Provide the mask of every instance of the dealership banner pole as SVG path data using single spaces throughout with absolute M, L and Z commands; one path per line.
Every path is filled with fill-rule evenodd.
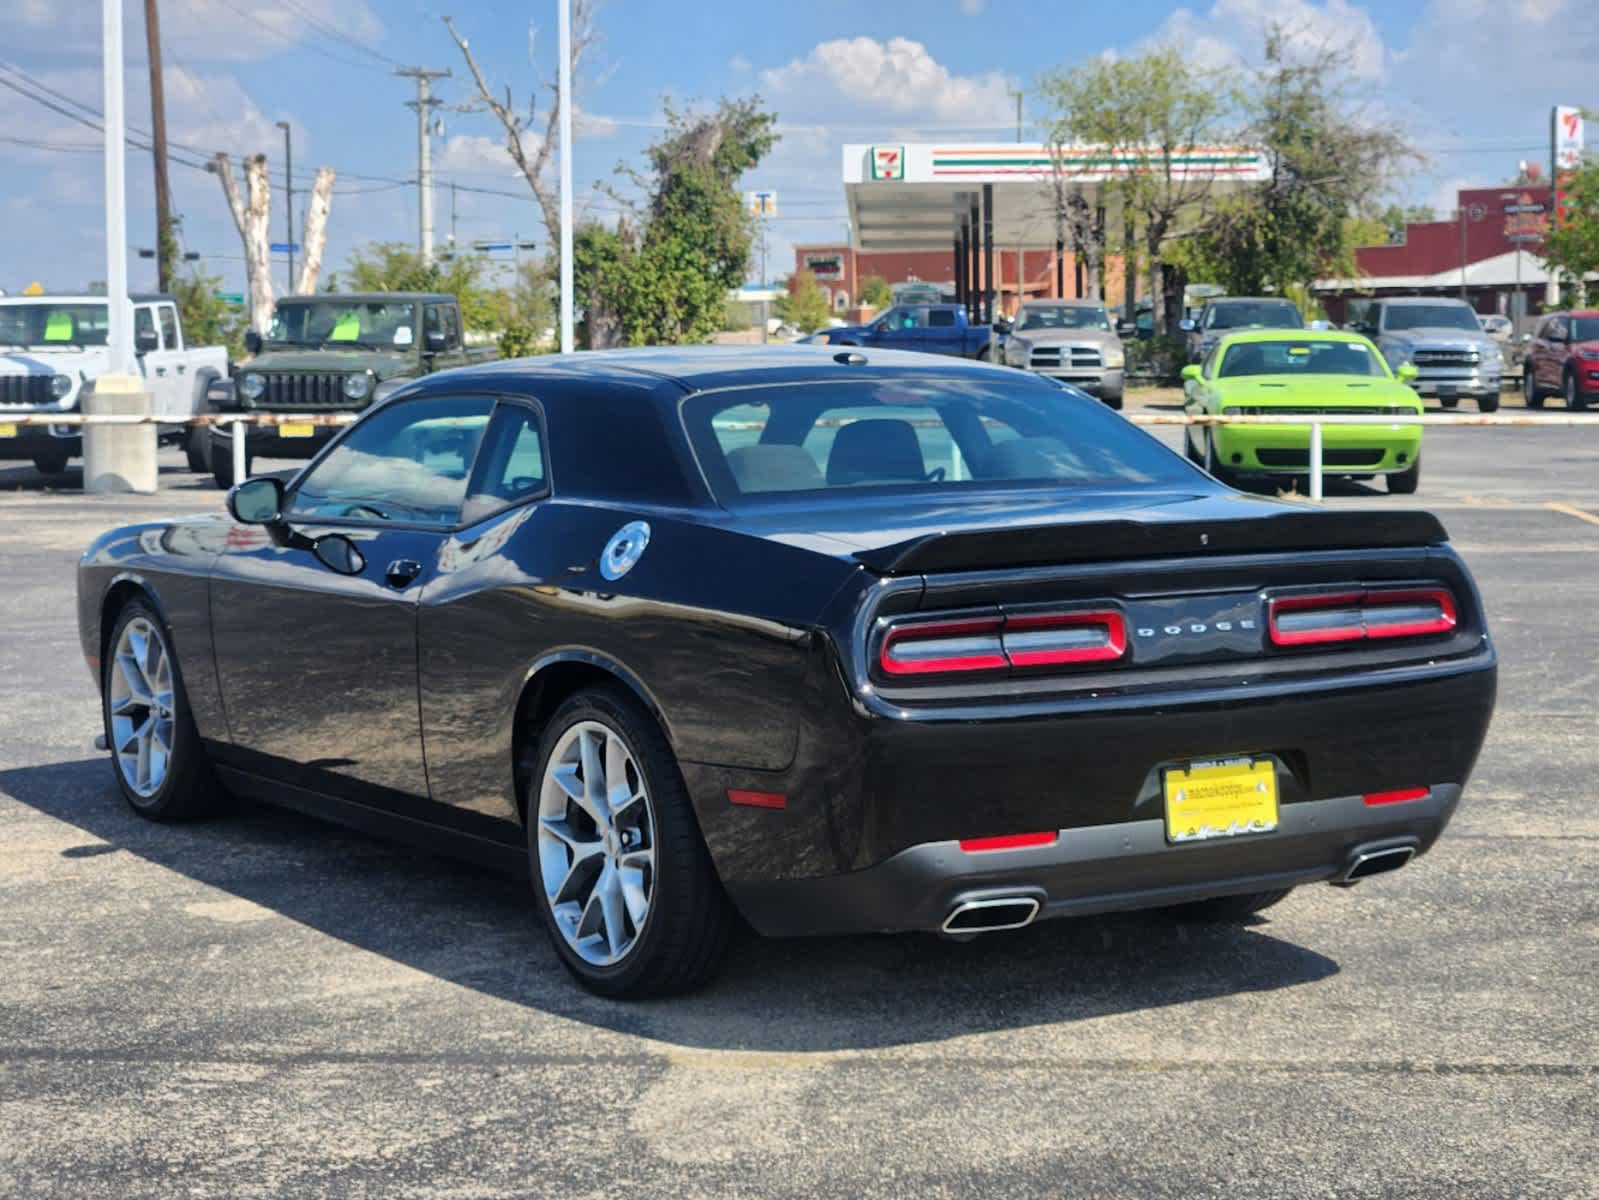
M 1313 422 L 1310 427 L 1309 474 L 1310 501 L 1320 503 L 1323 499 L 1323 454 L 1322 425 L 1318 422 Z
M 135 370 L 127 273 L 125 161 L 123 10 L 120 0 L 103 0 L 103 48 L 105 217 L 107 267 L 108 341 L 111 374 L 132 375 Z
M 562 353 L 571 353 L 574 348 L 573 323 L 573 290 L 574 284 L 572 210 L 572 129 L 570 0 L 558 0 L 559 16 L 559 72 L 558 76 L 559 140 L 560 272 L 560 344 Z

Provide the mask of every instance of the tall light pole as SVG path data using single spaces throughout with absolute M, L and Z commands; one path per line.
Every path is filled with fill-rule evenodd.
M 417 99 L 405 103 L 416 110 L 418 118 L 419 249 L 420 256 L 424 265 L 433 262 L 433 247 L 432 172 L 431 167 L 430 142 L 431 112 L 440 102 L 431 96 L 430 85 L 432 79 L 450 77 L 450 70 L 430 70 L 418 67 L 396 69 L 394 75 L 415 79 L 417 87 Z
M 558 94 L 559 116 L 560 295 L 560 341 L 562 353 L 570 353 L 574 350 L 573 331 L 573 249 L 572 204 L 571 37 L 570 0 L 558 0 L 559 15 L 558 30 L 559 52 Z
M 102 0 L 103 49 L 104 141 L 109 366 L 112 374 L 133 375 L 136 369 L 132 335 L 132 315 L 127 286 L 124 82 L 122 0 Z
M 292 176 L 292 145 L 290 125 L 287 121 L 279 121 L 275 124 L 283 131 L 285 152 L 285 239 L 288 255 L 288 279 L 285 295 L 293 294 L 295 289 L 295 252 Z

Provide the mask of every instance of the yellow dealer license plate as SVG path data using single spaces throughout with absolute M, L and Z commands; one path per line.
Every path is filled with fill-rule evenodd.
M 1274 765 L 1270 760 L 1228 759 L 1192 763 L 1165 772 L 1164 783 L 1167 837 L 1170 842 L 1186 842 L 1272 831 L 1278 824 L 1277 782 Z
M 315 427 L 311 424 L 287 423 L 279 426 L 279 436 L 283 438 L 308 438 L 313 436 Z
M 18 433 L 18 425 L 11 423 L 0 424 L 0 438 L 15 438 Z

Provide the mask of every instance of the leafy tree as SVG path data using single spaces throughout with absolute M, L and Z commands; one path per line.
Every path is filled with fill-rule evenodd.
M 1255 72 L 1244 93 L 1248 140 L 1262 148 L 1268 163 L 1267 180 L 1216 205 L 1193 240 L 1192 261 L 1203 266 L 1203 277 L 1239 295 L 1289 289 L 1328 276 L 1349 277 L 1357 273 L 1353 251 L 1362 230 L 1348 219 L 1366 209 L 1400 164 L 1418 157 L 1404 138 L 1382 122 L 1366 120 L 1345 95 L 1350 50 L 1326 44 L 1307 54 L 1294 52 L 1284 26 L 1274 25 L 1267 30 L 1264 66 Z
M 1221 82 L 1195 69 L 1176 47 L 1161 47 L 1136 58 L 1095 58 L 1068 70 L 1046 73 L 1038 86 L 1046 104 L 1053 109 L 1049 139 L 1052 145 L 1075 143 L 1101 146 L 1109 159 L 1133 164 L 1119 184 L 1125 209 L 1136 216 L 1142 235 L 1158 332 L 1166 332 L 1168 315 L 1164 297 L 1163 248 L 1183 220 L 1192 220 L 1213 189 L 1210 176 L 1183 171 L 1180 161 L 1199 149 L 1216 143 L 1230 100 Z
M 801 271 L 788 277 L 786 293 L 776 301 L 776 311 L 779 318 L 793 324 L 803 332 L 809 334 L 828 325 L 830 311 L 826 297 L 812 272 Z
M 702 342 L 722 327 L 726 294 L 748 274 L 754 227 L 735 187 L 743 174 L 755 166 L 776 142 L 775 117 L 755 99 L 724 101 L 712 113 L 684 113 L 667 106 L 668 129 L 647 151 L 648 173 L 625 172 L 644 192 L 648 200 L 636 210 L 636 221 L 624 221 L 613 231 L 579 230 L 573 259 L 578 293 L 585 297 L 587 344 L 593 349 L 621 339 L 632 345 Z
M 1384 228 L 1387 243 L 1399 243 L 1405 240 L 1407 224 L 1437 221 L 1437 214 L 1430 205 L 1408 205 L 1390 204 L 1381 211 L 1379 219 Z
M 1599 270 L 1599 156 L 1588 155 L 1577 168 L 1566 175 L 1562 190 L 1562 211 L 1552 219 L 1544 240 L 1544 256 L 1550 268 L 1567 274 L 1573 281 L 1571 289 L 1576 295 L 1575 303 L 1586 303 L 1586 276 Z
M 892 289 L 883 277 L 873 274 L 862 279 L 858 300 L 861 305 L 868 305 L 877 309 L 883 309 L 892 305 L 893 299 Z
M 238 360 L 245 356 L 243 337 L 247 324 L 246 313 L 219 298 L 222 278 L 206 271 L 199 262 L 171 279 L 171 291 L 177 303 L 187 345 L 223 345 L 227 347 L 230 359 Z
M 465 254 L 424 264 L 419 252 L 407 244 L 392 242 L 375 242 L 350 253 L 343 271 L 328 277 L 327 291 L 438 292 L 456 296 L 467 330 L 485 332 L 501 330 L 508 318 L 507 297 L 488 282 L 489 261 L 480 255 Z

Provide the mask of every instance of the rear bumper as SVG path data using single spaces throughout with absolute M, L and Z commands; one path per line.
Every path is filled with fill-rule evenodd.
M 1412 466 L 1421 446 L 1421 426 L 1370 426 L 1326 425 L 1322 426 L 1323 470 L 1330 474 L 1345 473 L 1378 474 L 1402 471 Z M 1276 426 L 1218 426 L 1214 431 L 1218 457 L 1228 470 L 1280 474 L 1301 474 L 1309 471 L 1310 425 Z
M 1340 876 L 1358 853 L 1401 846 L 1423 854 L 1437 839 L 1458 805 L 1461 787 L 1442 783 L 1422 800 L 1370 807 L 1358 795 L 1284 805 L 1276 831 L 1223 840 L 1174 845 L 1167 842 L 1162 819 L 1059 831 L 1059 840 L 1051 846 L 968 853 L 955 841 L 922 844 L 908 849 L 871 868 L 831 878 L 728 884 L 729 896 L 756 929 L 769 936 L 939 930 L 957 904 L 1007 895 L 1034 896 L 1040 903 L 1038 919 L 1140 909 L 1332 880 Z

